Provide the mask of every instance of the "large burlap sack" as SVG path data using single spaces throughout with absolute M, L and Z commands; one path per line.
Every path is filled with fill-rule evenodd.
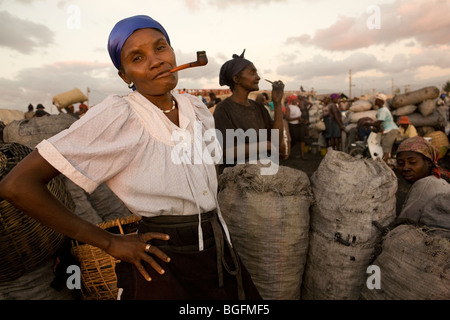
M 309 120 L 310 124 L 313 124 L 319 121 L 320 121 L 321 117 L 320 112 L 321 106 L 315 103 L 310 107 L 309 112 Z
M 261 165 L 240 164 L 230 168 L 226 168 L 219 178 L 219 191 L 218 198 L 221 211 L 229 229 L 233 244 L 252 278 L 263 299 L 282 300 L 298 300 L 300 296 L 300 291 L 308 244 L 309 220 L 309 209 L 313 199 L 308 176 L 302 171 L 280 165 L 277 175 L 260 175 Z
M 349 109 L 350 112 L 358 112 L 367 111 L 371 109 L 372 108 L 372 104 L 370 101 L 366 100 L 358 100 L 354 102 L 353 102 Z
M 395 220 L 396 212 L 396 201 L 397 179 L 394 173 L 384 162 L 370 159 L 356 159 L 345 153 L 328 149 L 327 153 L 316 171 L 310 178 L 315 200 L 311 208 L 311 220 L 310 239 L 307 259 L 302 286 L 302 299 L 309 300 L 358 299 L 362 288 L 367 278 L 366 270 L 375 257 L 376 248 L 381 240 L 382 230 Z
M 432 114 L 436 108 L 436 105 L 435 100 L 430 99 L 426 99 L 428 100 L 425 100 L 421 103 L 418 106 L 418 111 L 425 117 L 426 117 Z
M 395 95 L 392 99 L 391 104 L 393 108 L 397 108 L 402 107 L 408 105 L 414 105 L 420 103 L 425 100 L 430 99 L 436 99 L 439 95 L 440 92 L 438 88 L 434 86 L 430 86 L 421 89 L 409 92 L 403 94 Z
M 419 135 L 424 137 L 428 134 L 435 131 L 435 128 L 431 126 L 422 126 L 420 127 L 416 127 L 418 134 Z
M 351 131 L 356 131 L 357 127 L 357 123 L 351 123 L 346 126 L 345 127 L 345 132 L 348 133 L 353 132 Z
M 309 126 L 309 129 L 315 130 L 319 132 L 325 131 L 326 130 L 326 126 L 324 122 L 324 121 L 321 120 L 314 123 Z
M 70 193 L 73 200 L 75 204 L 75 207 L 73 211 L 76 215 L 85 220 L 94 224 L 98 224 L 104 221 L 102 218 L 93 207 L 91 203 L 88 198 L 88 194 L 81 188 L 69 179 L 63 175 L 64 182 L 66 187 L 66 190 Z
M 87 198 L 93 208 L 101 218 L 103 222 L 108 221 L 116 220 L 118 218 L 131 216 L 132 214 L 122 201 L 117 197 L 105 183 L 101 183 L 91 194 L 87 194 Z
M 449 116 L 449 106 L 447 105 L 443 105 L 445 106 L 436 106 L 436 109 L 439 114 L 441 114 L 444 119 L 444 123 L 446 123 L 446 124 L 450 121 Z
M 398 108 L 392 111 L 392 115 L 396 116 L 400 116 L 407 115 L 411 114 L 417 110 L 417 106 L 415 105 L 409 105 Z
M 412 225 L 405 224 L 397 227 L 387 234 L 382 244 L 382 252 L 372 264 L 380 267 L 380 289 L 370 289 L 366 287 L 361 291 L 361 298 L 369 300 L 450 300 L 450 239 L 435 235 L 433 230 L 425 227 L 420 228 Z
M 50 258 L 44 262 L 34 270 L 28 273 L 27 273 L 16 279 L 4 282 L 0 282 L 0 300 L 77 300 L 77 294 L 76 290 L 73 290 L 63 287 L 60 292 L 49 285 L 55 280 L 54 267 L 54 258 Z
M 372 119 L 372 120 L 376 120 L 376 118 L 377 110 L 369 110 L 367 111 L 357 112 L 353 112 L 348 115 L 350 124 L 351 123 L 357 123 L 361 118 L 368 117 Z
M 4 109 L 0 109 L 0 121 L 1 121 L 6 125 L 7 125 L 13 121 L 18 120 L 24 119 L 24 112 L 17 110 Z
M 3 138 L 5 142 L 13 143 L 11 142 L 19 143 L 33 149 L 35 146 L 43 140 L 55 135 L 61 131 L 70 127 L 70 125 L 76 121 L 76 118 L 68 114 L 60 114 L 58 115 L 52 115 L 44 117 L 37 117 L 29 119 L 17 120 L 10 123 L 3 129 Z
M 435 111 L 432 114 L 425 117 L 420 113 L 419 112 L 415 112 L 409 115 L 408 114 L 408 118 L 412 124 L 416 127 L 430 126 L 433 127 L 439 126 L 443 124 L 444 122 L 444 118 L 439 112 Z
M 53 97 L 52 103 L 61 111 L 61 110 L 70 105 L 76 103 L 80 103 L 86 101 L 87 101 L 87 97 L 77 88 L 73 89 L 59 94 Z

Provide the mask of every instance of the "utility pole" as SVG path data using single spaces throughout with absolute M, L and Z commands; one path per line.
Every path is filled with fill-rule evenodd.
M 352 85 L 351 80 L 351 68 L 349 71 L 349 100 L 350 100 L 352 99 L 351 90 Z
M 391 82 L 392 92 L 392 96 L 394 96 L 394 79 L 392 79 Z
M 349 71 L 349 100 L 353 99 L 352 98 L 351 88 L 355 85 L 352 85 L 351 72 L 351 68 Z

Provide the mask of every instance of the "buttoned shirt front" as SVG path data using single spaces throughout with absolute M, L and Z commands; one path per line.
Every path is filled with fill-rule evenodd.
M 113 95 L 89 110 L 84 117 L 77 121 L 68 129 L 40 143 L 37 147 L 40 154 L 59 171 L 88 192 L 92 192 L 99 184 L 105 182 L 132 212 L 140 216 L 177 215 L 187 215 L 214 210 L 217 205 L 216 197 L 217 183 L 215 166 L 201 158 L 195 164 L 188 161 L 206 149 L 207 141 L 201 141 L 206 130 L 214 128 L 214 121 L 211 114 L 204 104 L 194 96 L 173 94 L 178 103 L 179 113 L 179 127 L 174 125 L 160 109 L 136 91 L 124 97 Z M 202 133 L 194 133 L 196 127 Z

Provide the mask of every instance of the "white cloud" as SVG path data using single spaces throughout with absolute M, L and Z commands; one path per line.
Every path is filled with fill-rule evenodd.
M 45 25 L 28 21 L 12 15 L 6 11 L 0 11 L 0 46 L 11 48 L 23 54 L 27 54 L 39 48 L 48 46 L 54 42 L 54 33 Z
M 53 64 L 32 68 L 24 69 L 19 72 L 16 78 L 12 79 L 8 79 L 0 78 L 0 95 L 2 98 L 0 108 L 15 109 L 23 109 L 30 103 L 34 104 L 41 103 L 47 107 L 51 106 L 53 96 L 60 93 L 70 90 L 76 87 L 86 93 L 87 87 L 94 88 L 93 99 L 92 103 L 97 103 L 103 99 L 108 95 L 114 93 L 125 92 L 126 86 L 119 77 L 115 69 L 109 64 L 78 61 L 71 61 L 67 62 L 58 62 Z
M 200 10 L 206 6 L 216 6 L 221 9 L 239 6 L 252 6 L 256 7 L 261 5 L 265 5 L 273 3 L 281 3 L 289 1 L 287 0 L 224 0 L 184 0 L 187 7 L 192 10 Z
M 450 12 L 450 1 L 434 0 L 418 0 L 414 1 L 404 0 L 399 0 L 390 4 L 385 4 L 378 6 L 379 10 L 380 25 L 380 29 L 369 29 L 367 25 L 368 20 L 372 21 L 373 12 L 363 12 L 357 17 L 351 17 L 343 15 L 339 16 L 338 20 L 326 28 L 317 30 L 313 36 L 306 34 L 288 38 L 286 42 L 291 44 L 296 43 L 316 46 L 326 50 L 341 50 L 343 51 L 369 47 L 373 45 L 388 45 L 403 39 L 413 38 L 419 43 L 424 46 L 429 46 L 437 44 L 450 44 L 450 20 L 443 17 L 443 12 Z

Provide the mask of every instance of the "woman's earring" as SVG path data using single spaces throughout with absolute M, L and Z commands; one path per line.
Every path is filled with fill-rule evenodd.
M 128 88 L 132 89 L 134 86 L 134 84 L 132 83 L 128 85 Z

